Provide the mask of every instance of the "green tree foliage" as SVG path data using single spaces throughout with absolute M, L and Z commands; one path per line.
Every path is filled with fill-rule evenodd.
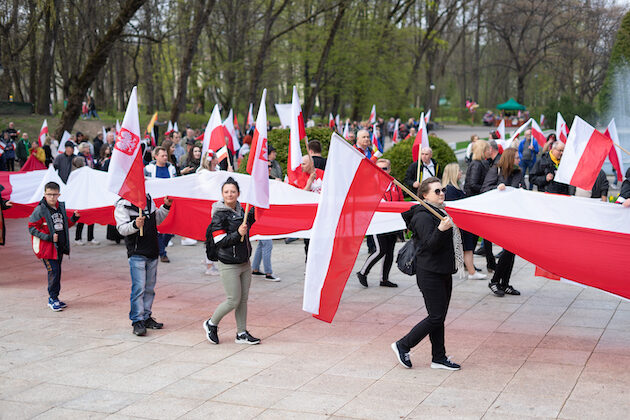
M 389 159 L 392 164 L 391 171 L 391 175 L 402 182 L 408 167 L 412 162 L 412 147 L 414 142 L 414 138 L 410 137 L 396 144 L 396 145 L 384 153 L 383 158 Z M 453 151 L 445 141 L 437 137 L 429 135 L 429 144 L 433 151 L 433 157 L 443 169 L 449 163 L 457 162 L 457 159 Z
M 617 33 L 616 39 L 611 52 L 608 70 L 604 84 L 600 93 L 600 110 L 604 112 L 607 110 L 611 97 L 615 75 L 619 69 L 630 65 L 630 12 L 627 12 L 624 17 Z

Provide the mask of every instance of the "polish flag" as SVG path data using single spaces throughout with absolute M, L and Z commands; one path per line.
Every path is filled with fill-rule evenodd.
M 590 191 L 594 184 L 605 159 L 608 155 L 614 142 L 608 137 L 596 130 L 577 115 L 574 120 L 566 142 L 565 149 L 555 177 L 555 181 L 575 186 Z
M 136 87 L 134 87 L 130 96 L 127 109 L 111 157 L 108 173 L 108 190 L 129 201 L 134 205 L 143 210 L 146 206 L 146 198 L 144 172 L 140 143 L 140 130 L 138 112 Z
M 303 119 L 298 94 L 297 87 L 293 86 L 292 102 L 291 107 L 291 117 L 287 166 L 287 176 L 290 184 L 295 185 L 298 177 L 297 167 L 298 169 L 301 164 L 302 156 L 300 144 L 301 140 L 306 137 Z
M 349 122 L 347 119 L 344 127 L 343 134 L 342 133 L 343 138 L 347 140 L 349 135 Z
M 118 135 L 120 131 L 121 127 L 118 118 L 116 121 L 116 131 L 115 133 L 117 139 L 118 137 Z
M 171 121 L 169 119 L 167 129 L 164 135 L 167 136 L 171 135 L 174 131 L 173 125 Z
M 5 144 L 1 139 L 0 141 L 0 156 L 2 156 L 4 154 L 6 146 L 6 142 Z
M 545 118 L 544 114 L 541 114 L 540 119 L 540 125 L 541 127 L 544 126 L 545 122 Z
M 61 141 L 60 141 L 58 149 L 58 154 L 63 154 L 65 151 L 65 143 L 68 141 L 72 141 L 72 142 L 75 146 L 75 151 L 74 155 L 78 153 L 75 142 L 71 140 L 71 135 L 68 131 L 64 130 Z
M 379 140 L 377 136 L 377 126 L 373 124 L 372 135 L 372 147 L 373 153 L 380 152 L 382 152 L 382 147 L 379 142 Z
M 374 124 L 376 121 L 376 111 L 375 104 L 374 104 L 370 113 L 370 118 L 369 122 L 372 124 Z
M 557 113 L 556 128 L 556 138 L 564 143 L 566 143 L 568 134 L 569 134 L 569 129 L 560 112 Z
M 237 121 L 237 116 L 238 115 L 234 114 L 233 124 L 236 129 L 240 128 L 239 127 L 238 120 Z
M 49 132 L 47 124 L 47 120 L 45 119 L 43 123 L 38 137 L 39 145 L 41 148 L 45 144 L 46 136 Z
M 530 125 L 533 120 L 530 118 L 527 122 L 523 123 L 512 135 L 508 142 L 507 146 L 509 147 L 518 136 Z
M 420 149 L 430 147 L 428 137 L 424 116 L 424 113 L 422 113 L 419 121 L 420 125 L 414 143 L 412 147 L 412 157 L 414 162 L 418 160 L 420 155 Z
M 546 138 L 543 133 L 542 130 L 536 121 L 532 118 L 531 119 L 532 133 L 532 137 L 537 141 L 540 147 L 544 146 L 546 142 Z
M 267 118 L 265 101 L 266 97 L 266 88 L 263 92 L 256 122 L 247 164 L 247 172 L 252 176 L 252 181 L 249 188 L 243 192 L 243 201 L 257 207 L 269 209 L 269 171 L 268 167 L 267 136 Z
M 495 140 L 499 148 L 499 153 L 503 153 L 504 150 L 509 147 L 506 140 L 505 129 L 505 122 L 506 121 L 502 120 L 501 121 L 495 132 L 498 137 L 499 138 Z
M 228 158 L 229 155 L 227 146 L 222 146 L 216 153 L 216 155 L 218 162 L 219 163 L 225 159 Z
M 431 109 L 430 108 L 425 116 L 425 124 L 428 124 L 430 120 L 431 113 Z
M 606 136 L 612 140 L 614 144 L 611 148 L 608 156 L 610 161 L 612 165 L 615 169 L 617 173 L 617 179 L 619 182 L 623 181 L 623 177 L 625 172 L 622 158 L 621 149 L 617 146 L 620 144 L 617 132 L 616 125 L 614 117 L 610 122 L 604 134 Z
M 381 170 L 361 153 L 333 132 L 328 155 L 329 163 L 324 175 L 322 189 L 315 219 L 313 224 L 306 267 L 303 303 L 303 310 L 312 313 L 316 318 L 326 322 L 332 322 L 338 307 L 343 290 L 352 270 L 369 224 L 384 193 L 393 181 L 392 177 Z
M 335 117 L 335 125 L 337 128 L 338 130 L 340 127 L 340 117 L 338 113 Z
M 228 149 L 234 154 L 240 147 L 240 145 L 236 131 L 234 123 L 233 111 L 231 108 L 227 118 L 223 122 L 223 126 L 226 131 L 225 135 L 231 139 L 227 143 Z
M 392 143 L 395 144 L 399 141 L 399 127 L 400 119 L 396 119 L 395 124 L 394 131 L 392 137 Z
M 173 132 L 179 132 L 178 126 L 176 121 L 175 123 L 174 121 L 173 128 Z
M 251 128 L 255 123 L 254 124 L 253 111 L 253 105 L 254 104 L 250 103 L 248 112 L 247 117 L 247 123 Z
M 226 144 L 225 139 L 225 133 L 223 127 L 218 104 L 215 104 L 204 133 L 202 149 L 202 156 L 210 149 L 217 151 Z
M 334 130 L 335 128 L 335 120 L 332 113 L 330 113 L 329 116 L 329 124 L 328 124 L 330 128 Z

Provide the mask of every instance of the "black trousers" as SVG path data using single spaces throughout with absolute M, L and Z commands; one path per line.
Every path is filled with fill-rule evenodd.
M 54 300 L 58 300 L 60 289 L 61 267 L 63 257 L 63 253 L 56 259 L 42 259 L 43 262 L 47 270 L 48 284 L 48 289 L 49 297 Z
M 366 237 L 366 241 L 368 248 L 368 252 L 371 254 L 375 252 L 376 246 L 375 244 L 374 235 L 369 235 Z
M 493 253 L 492 246 L 493 246 L 492 242 L 488 241 L 487 239 L 483 239 L 483 245 L 485 252 L 485 256 L 487 265 L 487 269 L 496 270 L 496 261 Z
M 504 249 L 498 261 L 496 269 L 491 281 L 494 283 L 499 283 L 501 289 L 503 289 L 509 285 L 509 281 L 511 276 L 516 255 Z
M 82 223 L 77 223 L 75 234 L 75 240 L 80 240 L 82 239 L 82 235 L 84 224 Z M 89 224 L 91 225 L 87 225 L 87 241 L 90 241 L 94 239 L 94 224 Z
M 398 342 L 402 350 L 407 352 L 414 347 L 424 338 L 429 335 L 432 346 L 432 361 L 441 361 L 445 359 L 446 355 L 444 343 L 444 324 L 447 313 L 452 291 L 452 278 L 451 274 L 442 274 L 424 271 L 417 266 L 416 273 L 418 286 L 422 292 L 428 316 L 413 327 L 409 333 Z
M 361 274 L 367 275 L 375 264 L 382 258 L 384 258 L 381 276 L 381 282 L 388 281 L 389 274 L 393 263 L 395 246 L 398 236 L 398 232 L 392 232 L 390 233 L 380 234 L 376 235 L 375 251 L 370 254 L 360 270 Z

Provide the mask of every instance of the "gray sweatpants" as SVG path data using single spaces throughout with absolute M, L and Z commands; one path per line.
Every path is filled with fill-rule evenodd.
M 218 266 L 222 282 L 227 296 L 226 300 L 218 306 L 211 318 L 212 325 L 218 325 L 222 318 L 234 309 L 237 326 L 237 334 L 246 331 L 247 307 L 248 295 L 251 282 L 251 266 L 249 261 L 241 264 L 225 264 L 219 261 Z

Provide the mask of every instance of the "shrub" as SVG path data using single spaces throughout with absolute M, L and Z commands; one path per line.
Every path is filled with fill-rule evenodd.
M 400 142 L 384 153 L 383 158 L 389 159 L 392 163 L 391 170 L 391 175 L 403 183 L 407 168 L 412 162 L 412 147 L 415 139 L 410 137 Z M 429 136 L 429 144 L 433 151 L 433 157 L 443 169 L 448 163 L 457 162 L 456 156 L 448 144 L 443 140 L 434 136 Z

